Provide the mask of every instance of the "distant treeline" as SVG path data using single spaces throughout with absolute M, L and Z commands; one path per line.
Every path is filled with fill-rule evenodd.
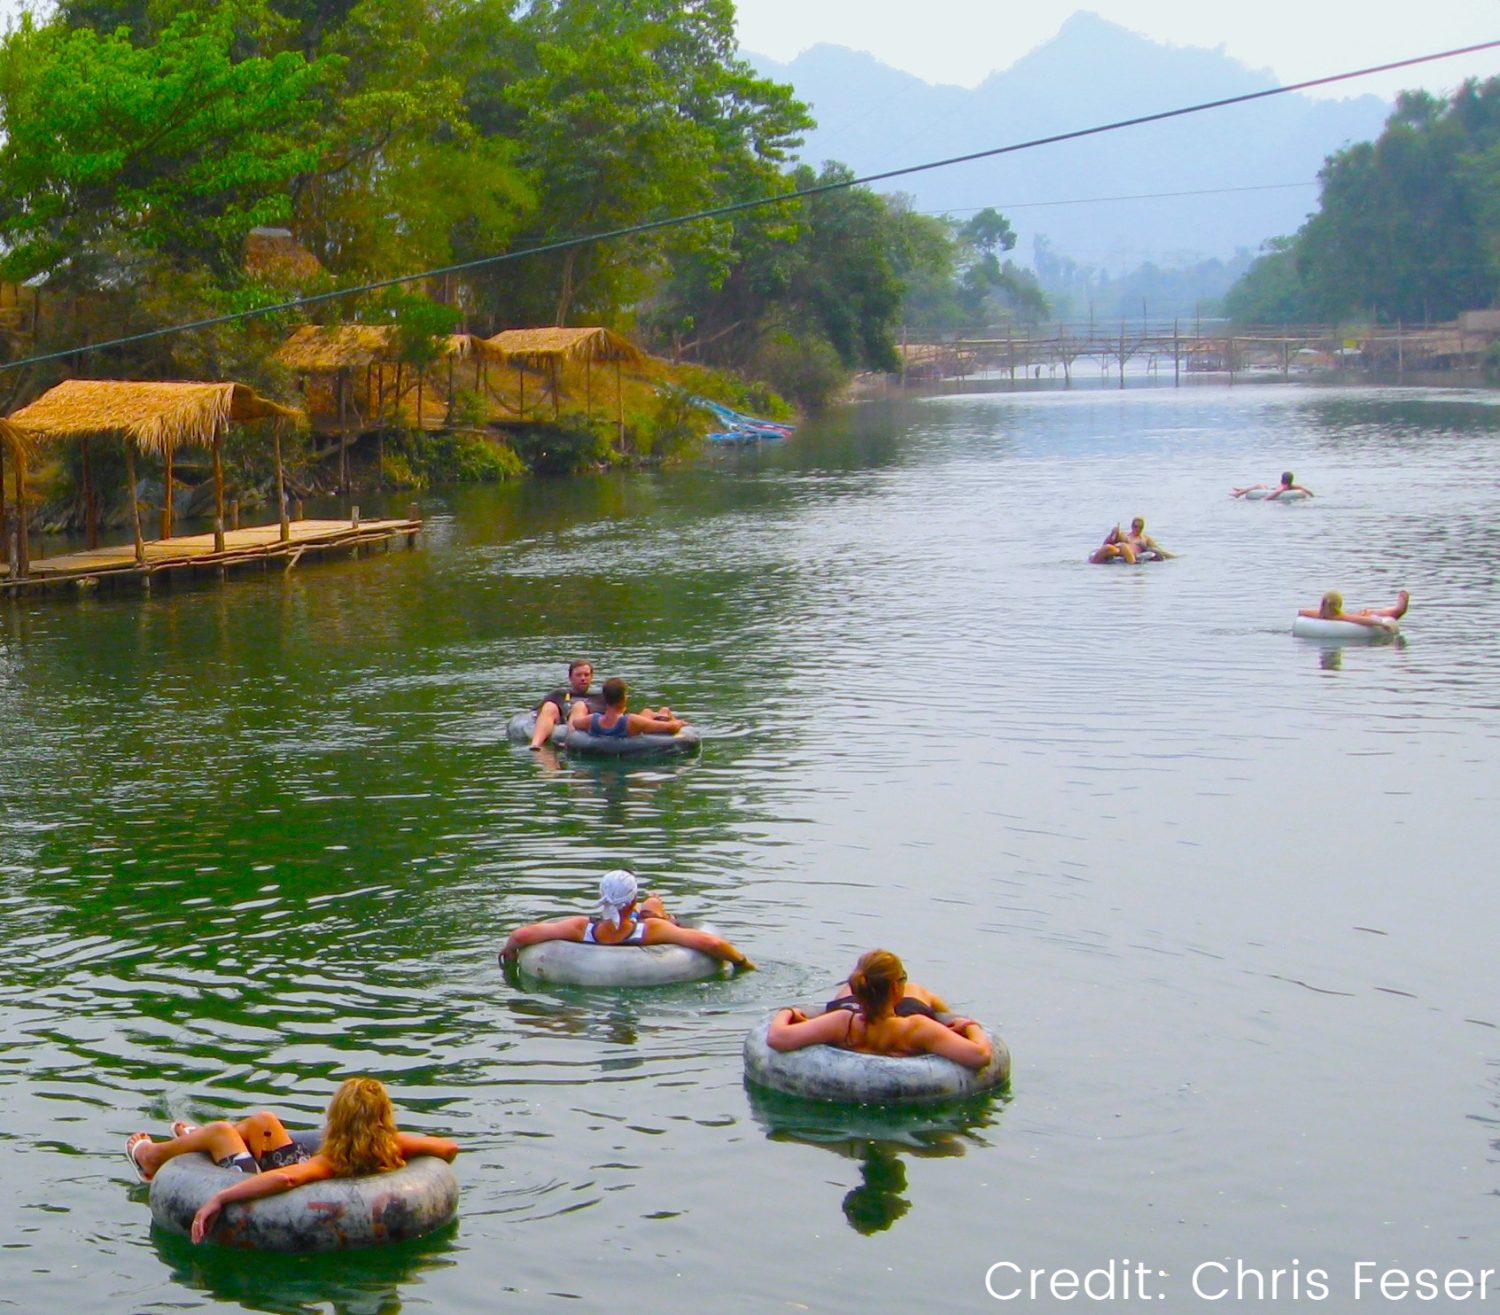
M 1294 236 L 1275 239 L 1225 300 L 1226 311 L 1240 323 L 1324 323 L 1350 319 L 1417 324 L 1452 320 L 1465 310 L 1493 307 L 1500 292 L 1500 78 L 1465 83 L 1450 99 L 1421 92 L 1403 93 L 1378 140 L 1349 147 L 1330 157 L 1321 173 L 1320 207 Z

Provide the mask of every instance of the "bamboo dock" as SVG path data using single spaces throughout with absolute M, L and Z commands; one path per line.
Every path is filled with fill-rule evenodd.
M 222 579 L 231 569 L 254 566 L 266 569 L 277 562 L 288 572 L 304 557 L 339 553 L 353 555 L 403 539 L 411 547 L 423 523 L 415 518 L 360 520 L 357 513 L 349 520 L 298 519 L 280 523 L 145 541 L 139 549 L 133 544 L 96 548 L 30 561 L 25 577 L 0 578 L 0 596 L 14 596 L 127 583 L 149 588 L 156 579 L 191 578 L 208 572 Z

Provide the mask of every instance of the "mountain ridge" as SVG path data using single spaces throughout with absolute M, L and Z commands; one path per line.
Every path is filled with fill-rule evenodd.
M 1037 236 L 1074 261 L 1116 271 L 1143 263 L 1183 264 L 1257 248 L 1269 238 L 1293 232 L 1317 205 L 1316 174 L 1327 155 L 1350 143 L 1378 137 L 1391 105 L 1373 94 L 1337 101 L 1287 94 L 889 180 L 879 190 L 907 192 L 919 210 L 964 216 L 991 204 L 1008 215 L 1019 237 L 1016 258 L 1028 262 Z M 1163 44 L 1082 10 L 1067 18 L 1055 36 L 971 88 L 928 82 L 851 48 L 821 42 L 784 64 L 742 51 L 759 74 L 792 85 L 819 121 L 799 155 L 808 164 L 837 159 L 865 176 L 1277 87 L 1270 71 L 1249 69 L 1222 49 Z M 1095 196 L 1140 198 L 1079 204 Z

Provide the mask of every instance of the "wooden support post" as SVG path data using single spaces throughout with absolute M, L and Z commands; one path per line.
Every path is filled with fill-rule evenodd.
M 16 451 L 15 496 L 17 526 L 16 537 L 15 573 L 18 578 L 25 579 L 29 576 L 29 530 L 26 491 L 26 459 L 24 451 Z
M 9 519 L 7 508 L 7 496 L 5 490 L 5 447 L 0 443 L 0 569 L 0 575 L 9 575 L 10 561 Z
M 616 359 L 615 364 L 615 377 L 617 397 L 617 412 L 618 442 L 620 451 L 624 452 L 625 440 L 625 424 L 623 406 L 623 397 L 620 360 Z
M 165 539 L 172 537 L 173 521 L 172 492 L 173 484 L 173 448 L 169 444 L 164 452 L 163 499 L 160 520 L 160 538 Z
M 304 502 L 299 498 L 295 503 L 294 508 L 294 519 L 300 522 L 305 518 L 304 511 Z
M 1226 358 L 1229 374 L 1229 381 L 1232 387 L 1235 381 L 1235 361 L 1234 338 L 1230 334 L 1226 339 Z
M 525 417 L 525 373 L 518 360 L 517 364 L 518 384 L 518 418 L 524 421 Z
M 560 413 L 560 379 L 557 359 L 554 355 L 550 360 L 551 370 L 551 380 L 553 399 L 554 420 L 558 420 Z
M 1125 353 L 1125 327 L 1122 319 L 1119 334 L 1119 388 L 1123 389 L 1125 385 L 1124 375 Z
M 341 493 L 347 494 L 349 490 L 348 468 L 347 367 L 341 367 L 337 376 L 340 446 L 338 479 Z
M 229 529 L 237 532 L 240 528 L 240 505 L 238 499 L 234 499 L 229 502 Z
M 213 474 L 215 501 L 215 551 L 221 553 L 225 550 L 224 533 L 224 518 L 225 512 L 224 483 L 222 459 L 222 425 L 216 421 L 213 430 Z
M 1180 344 L 1179 321 L 1174 318 L 1173 331 L 1174 382 L 1174 387 L 1180 386 Z
M 98 526 L 97 503 L 92 477 L 91 444 L 89 437 L 85 436 L 81 441 L 84 512 L 86 546 L 90 549 L 96 549 L 98 545 Z
M 351 509 L 351 528 L 358 529 L 360 525 L 360 509 L 358 505 L 353 505 Z
M 592 418 L 591 368 L 591 355 L 585 357 L 585 384 L 586 406 L 586 421 L 591 424 Z
M 124 440 L 124 449 L 127 484 L 127 498 L 133 535 L 135 560 L 138 565 L 143 565 L 145 560 L 144 541 L 141 528 L 133 445 L 129 440 Z
M 447 358 L 448 368 L 447 404 L 445 416 L 445 423 L 451 426 L 454 414 L 454 357 L 451 350 Z
M 280 529 L 279 536 L 281 542 L 288 542 L 290 538 L 290 531 L 287 508 L 281 441 L 281 422 L 273 421 L 272 427 L 278 516 Z
M 1289 380 L 1289 341 L 1284 335 L 1281 340 L 1281 370 L 1283 381 Z

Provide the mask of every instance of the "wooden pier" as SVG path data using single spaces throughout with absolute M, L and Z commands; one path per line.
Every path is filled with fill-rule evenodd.
M 402 539 L 411 547 L 423 523 L 416 518 L 361 520 L 357 515 L 347 520 L 301 519 L 225 531 L 145 541 L 138 554 L 135 544 L 98 548 L 30 561 L 25 578 L 0 578 L 0 597 L 129 583 L 150 589 L 152 582 L 212 573 L 222 578 L 230 569 L 279 563 L 288 572 L 304 557 L 340 553 L 352 555 Z

